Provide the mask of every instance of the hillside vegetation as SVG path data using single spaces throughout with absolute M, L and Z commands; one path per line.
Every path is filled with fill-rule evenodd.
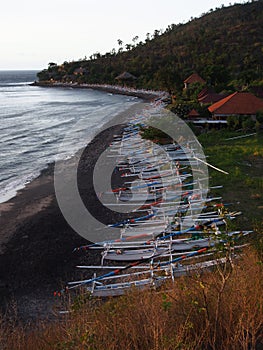
M 193 18 L 186 24 L 171 24 L 164 30 L 155 30 L 153 35 L 147 34 L 145 42 L 134 36 L 132 44 L 124 44 L 119 38 L 118 47 L 105 54 L 97 53 L 91 55 L 89 59 L 83 59 L 73 62 L 65 62 L 60 65 L 51 62 L 48 68 L 38 74 L 39 81 L 70 81 L 82 83 L 105 83 L 116 84 L 115 78 L 125 70 L 138 77 L 133 84 L 137 87 L 164 89 L 168 91 L 180 91 L 183 86 L 183 80 L 194 71 L 198 72 L 205 80 L 219 91 L 226 88 L 235 89 L 251 85 L 263 85 L 263 0 L 214 9 L 198 18 Z

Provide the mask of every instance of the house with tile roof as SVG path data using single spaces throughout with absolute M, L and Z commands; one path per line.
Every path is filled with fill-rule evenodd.
M 206 82 L 205 80 L 196 73 L 194 73 L 189 76 L 189 77 L 184 80 L 184 89 L 190 88 L 189 87 L 190 85 L 196 83 L 205 84 Z
M 201 105 L 206 105 L 215 103 L 226 97 L 228 95 L 224 94 L 216 93 L 213 88 L 211 88 L 205 87 L 198 95 L 197 97 L 198 101 Z
M 263 100 L 248 92 L 236 92 L 232 94 L 211 105 L 208 109 L 212 115 L 213 119 L 227 119 L 228 116 L 250 116 L 254 117 L 258 111 L 263 110 Z

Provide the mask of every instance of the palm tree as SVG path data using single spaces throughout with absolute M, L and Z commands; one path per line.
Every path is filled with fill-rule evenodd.
M 118 53 L 119 52 L 120 54 L 123 50 L 123 46 L 122 48 L 123 43 L 124 42 L 120 39 L 117 40 L 119 47 Z
M 155 30 L 153 36 L 153 38 L 157 38 L 159 36 L 160 32 L 160 30 Z
M 146 42 L 150 40 L 150 33 L 147 33 L 146 36 Z
M 137 36 L 135 36 L 132 40 L 134 44 L 134 48 L 135 46 L 136 41 L 140 38 Z

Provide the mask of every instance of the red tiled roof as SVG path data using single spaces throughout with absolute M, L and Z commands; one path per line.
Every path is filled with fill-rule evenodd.
M 226 115 L 255 114 L 259 110 L 263 109 L 263 101 L 252 94 L 247 92 L 235 92 L 210 106 L 208 109 L 211 113 L 219 115 Z
M 198 99 L 198 100 L 203 97 L 205 96 L 209 93 L 214 93 L 214 90 L 210 88 L 206 87 L 205 88 L 201 90 L 197 97 Z
M 197 73 L 193 73 L 193 74 L 189 76 L 189 77 L 184 80 L 184 83 L 188 83 L 189 84 L 198 82 L 203 84 L 204 82 L 205 84 L 205 80 L 200 77 Z
M 206 87 L 198 94 L 197 98 L 200 103 L 207 104 L 211 104 L 219 101 L 227 96 L 226 94 L 219 94 L 215 92 L 213 88 L 209 87 L 210 88 Z
M 208 93 L 207 95 L 203 96 L 200 98 L 198 98 L 198 101 L 201 103 L 207 104 L 211 103 L 209 104 L 215 103 L 221 100 L 226 97 L 225 93 L 224 95 L 215 93 Z
M 201 115 L 194 109 L 193 109 L 188 113 L 188 117 L 198 117 Z

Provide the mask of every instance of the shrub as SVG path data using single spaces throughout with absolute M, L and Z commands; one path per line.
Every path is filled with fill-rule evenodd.
M 227 118 L 227 124 L 229 129 L 232 130 L 237 130 L 241 128 L 241 120 L 239 116 L 232 115 Z
M 256 114 L 256 117 L 257 121 L 261 124 L 263 124 L 263 110 L 260 111 L 259 110 Z
M 254 130 L 256 125 L 256 121 L 254 120 L 249 116 L 248 117 L 244 117 L 242 121 L 242 128 L 246 131 Z

